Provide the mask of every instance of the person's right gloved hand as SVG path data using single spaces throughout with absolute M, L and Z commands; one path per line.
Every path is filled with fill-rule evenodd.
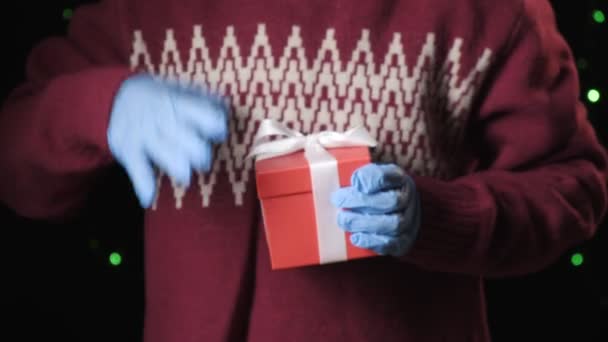
M 187 88 L 155 79 L 148 75 L 142 74 L 130 77 L 122 83 L 115 97 L 107 132 L 108 144 L 111 152 L 118 163 L 124 167 L 133 185 L 137 197 L 144 208 L 148 208 L 154 200 L 156 189 L 155 167 L 160 169 L 178 184 L 184 186 L 189 185 L 192 171 L 208 171 L 212 163 L 212 144 L 224 141 L 228 134 L 227 116 L 228 108 L 218 97 L 194 88 Z

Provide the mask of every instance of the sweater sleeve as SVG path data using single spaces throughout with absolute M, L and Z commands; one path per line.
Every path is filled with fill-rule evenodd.
M 46 39 L 35 47 L 28 57 L 25 82 L 14 90 L 3 104 L 0 114 L 0 200 L 19 214 L 30 218 L 47 219 L 61 219 L 75 214 L 88 195 L 100 170 L 112 162 L 106 139 L 106 131 L 114 95 L 122 81 L 129 75 L 127 41 L 125 26 L 121 20 L 120 1 L 110 0 L 79 8 L 75 13 L 66 36 Z
M 521 17 L 514 30 L 503 60 L 499 64 L 477 111 L 472 116 L 468 139 L 476 154 L 476 171 L 448 182 L 426 177 L 415 177 L 422 204 L 422 223 L 418 238 L 409 254 L 404 257 L 407 261 L 429 270 L 493 277 L 520 275 L 537 271 L 556 261 L 566 250 L 592 237 L 607 209 L 607 156 L 587 118 L 586 109 L 579 100 L 578 76 L 570 49 L 557 29 L 552 8 L 546 1 L 525 0 Z

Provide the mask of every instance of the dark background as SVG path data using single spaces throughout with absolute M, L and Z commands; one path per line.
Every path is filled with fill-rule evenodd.
M 2 305 L 5 329 L 0 330 L 0 339 L 7 341 L 57 340 L 64 341 L 140 341 L 143 318 L 143 279 L 141 219 L 131 199 L 102 192 L 99 197 L 100 206 L 94 206 L 89 220 L 66 224 L 48 224 L 17 217 L 7 208 L 0 206 L 0 221 L 3 249 L 2 282 L 5 289 Z M 608 226 L 605 221 L 595 238 L 565 253 L 561 259 L 543 271 L 523 277 L 487 280 L 489 320 L 495 342 L 529 341 L 541 339 L 546 342 L 562 336 L 566 341 L 608 341 L 608 283 L 606 276 L 608 265 Z M 574 51 L 581 78 L 581 96 L 589 110 L 589 117 L 606 147 L 608 137 L 608 46 L 608 21 L 598 24 L 591 15 L 598 8 L 608 15 L 608 0 L 554 0 L 554 5 L 559 27 Z M 63 34 L 69 22 L 70 10 L 87 1 L 25 1 L 2 5 L 2 54 L 4 62 L 0 93 L 2 101 L 11 89 L 22 80 L 26 56 L 33 45 L 48 36 Z M 103 212 L 103 203 L 109 197 L 123 199 L 124 203 L 114 203 L 112 215 Z M 594 87 L 603 95 L 598 103 L 589 103 L 586 92 Z M 111 252 L 119 252 L 123 259 L 121 265 L 113 266 L 108 259 Z M 570 262 L 574 252 L 584 255 L 584 263 L 577 267 Z M 124 181 L 125 177 L 112 177 L 111 181 Z M 116 176 L 120 176 L 120 170 L 115 170 Z

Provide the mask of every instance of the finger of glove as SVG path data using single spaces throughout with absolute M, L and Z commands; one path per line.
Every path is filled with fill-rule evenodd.
M 400 167 L 394 164 L 376 164 L 370 163 L 356 170 L 351 177 L 351 185 L 361 192 L 367 194 L 379 192 L 387 190 L 400 188 L 404 186 L 406 174 Z
M 381 215 L 377 215 L 363 214 L 351 211 L 342 211 L 338 213 L 338 225 L 346 231 L 353 233 L 360 233 L 358 232 L 377 234 L 392 236 L 396 236 L 401 233 L 404 221 L 403 220 L 403 216 L 399 214 Z
M 207 139 L 213 142 L 223 142 L 226 138 L 228 134 L 228 123 L 227 118 L 228 114 L 226 109 L 220 106 L 215 105 L 212 101 L 201 94 L 197 95 L 192 92 L 174 90 L 170 93 L 174 105 L 174 109 L 179 120 L 184 124 L 192 127 L 200 134 Z
M 198 149 L 193 151 L 190 153 L 192 162 L 193 168 L 198 171 L 202 171 L 206 172 L 210 170 L 213 164 L 213 147 L 209 141 L 201 140 L 197 140 L 200 145 Z
M 383 214 L 396 212 L 402 210 L 407 203 L 408 199 L 407 193 L 399 190 L 398 191 L 392 190 L 371 194 L 367 194 L 360 192 L 354 187 L 346 187 L 338 190 L 333 193 L 331 199 L 333 205 L 339 208 L 348 209 L 363 213 L 374 214 Z
M 212 146 L 210 142 L 204 139 L 192 129 L 188 127 L 177 127 L 177 129 L 171 129 L 165 130 L 161 127 L 159 135 L 171 146 L 175 146 L 186 154 L 193 169 L 200 171 L 207 171 L 211 168 L 213 154 L 212 150 Z
M 218 94 L 210 94 L 210 99 L 213 104 L 221 111 L 225 113 L 226 116 L 228 116 L 230 112 L 230 104 L 228 100 L 224 97 Z
M 177 146 L 167 143 L 165 139 L 155 138 L 157 139 L 150 139 L 146 145 L 146 154 L 153 163 L 178 184 L 182 186 L 187 186 L 190 184 L 191 172 L 191 165 L 187 154 Z
M 218 93 L 210 91 L 199 84 L 192 84 L 190 85 L 181 87 L 185 92 L 192 96 L 197 97 L 203 97 L 207 100 L 214 106 L 225 113 L 229 113 L 229 107 L 225 97 Z
M 371 250 L 380 255 L 402 256 L 411 248 L 411 239 L 403 234 L 397 237 L 365 233 L 357 233 L 351 235 L 350 239 L 352 244 L 360 248 Z
M 130 179 L 136 195 L 142 207 L 147 209 L 152 204 L 156 191 L 156 176 L 153 167 L 142 152 L 138 154 L 132 154 L 126 158 L 122 158 L 123 162 L 122 164 Z

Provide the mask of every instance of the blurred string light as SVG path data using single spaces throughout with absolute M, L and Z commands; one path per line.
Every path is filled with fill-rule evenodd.
M 571 256 L 571 264 L 576 267 L 577 267 L 583 264 L 584 260 L 583 255 L 580 253 L 576 253 Z
M 600 92 L 596 89 L 590 89 L 587 93 L 587 100 L 588 98 L 589 102 L 594 103 L 598 102 L 600 99 Z
M 600 10 L 594 10 L 592 15 L 595 22 L 598 23 L 604 23 L 605 21 L 605 17 L 604 13 Z
M 66 20 L 70 20 L 72 18 L 73 14 L 73 10 L 69 8 L 67 8 L 63 10 L 63 19 Z
M 122 257 L 120 253 L 116 252 L 112 252 L 109 256 L 109 261 L 111 265 L 115 266 L 119 266 L 122 262 Z

